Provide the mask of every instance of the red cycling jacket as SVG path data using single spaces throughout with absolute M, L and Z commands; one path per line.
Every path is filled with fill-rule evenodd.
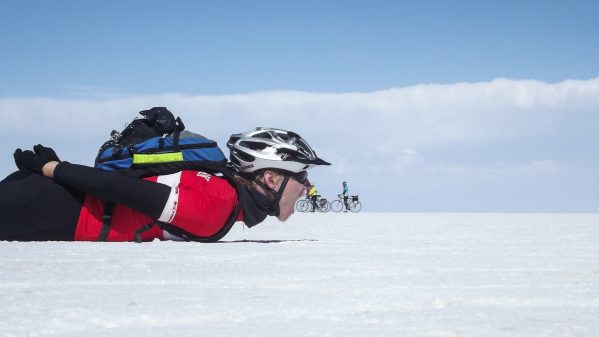
M 174 174 L 144 178 L 146 180 L 164 184 L 171 187 L 171 192 L 159 220 L 176 226 L 191 234 L 199 236 L 209 236 L 214 234 L 226 223 L 228 218 L 238 203 L 237 193 L 235 189 L 226 179 L 203 172 L 193 171 L 181 171 Z M 106 241 L 134 241 L 134 231 L 154 221 L 149 216 L 126 206 L 117 204 L 114 208 L 110 230 Z M 87 194 L 77 224 L 75 236 L 75 241 L 97 241 L 102 227 L 102 218 L 106 202 Z M 164 231 L 157 226 L 141 234 L 142 241 L 150 241 L 155 239 L 164 240 L 178 240 L 179 238 Z M 236 220 L 240 221 L 244 218 L 242 211 Z

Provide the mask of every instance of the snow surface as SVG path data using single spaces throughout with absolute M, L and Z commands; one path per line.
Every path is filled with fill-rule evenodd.
M 483 214 L 329 213 L 325 214 L 297 214 L 284 224 L 272 219 L 250 230 L 237 225 L 222 243 L 208 244 L 174 242 L 128 243 L 0 242 L 0 336 L 369 336 L 599 336 L 599 214 Z

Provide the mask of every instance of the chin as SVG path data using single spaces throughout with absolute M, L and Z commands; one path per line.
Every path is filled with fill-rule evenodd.
M 285 214 L 281 215 L 281 214 L 277 217 L 279 221 L 284 222 L 293 214 L 293 210 L 289 213 Z

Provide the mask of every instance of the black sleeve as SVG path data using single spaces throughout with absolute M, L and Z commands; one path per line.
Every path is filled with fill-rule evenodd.
M 69 187 L 94 196 L 103 200 L 125 205 L 143 213 L 155 219 L 159 218 L 165 206 L 171 191 L 170 187 L 163 184 L 148 181 L 141 179 L 130 177 L 114 172 L 103 171 L 95 168 L 73 164 L 66 162 L 62 162 L 56 166 L 54 173 L 54 180 Z

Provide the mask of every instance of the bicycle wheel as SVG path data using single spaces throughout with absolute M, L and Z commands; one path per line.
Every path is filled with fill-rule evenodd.
M 344 206 L 342 202 L 343 201 L 338 200 L 334 200 L 331 204 L 331 210 L 335 212 L 341 212 Z
M 328 202 L 328 199 L 323 207 L 324 211 L 323 209 L 323 212 L 329 212 L 331 209 L 331 205 L 329 201 Z
M 295 206 L 297 211 L 302 212 L 303 212 L 302 209 L 302 203 L 307 199 L 301 199 L 297 201 Z
M 306 212 L 310 210 L 311 206 L 311 202 L 309 200 L 305 199 L 300 203 L 300 211 L 302 212 Z
M 350 210 L 355 213 L 359 212 L 361 210 L 362 206 L 360 202 L 361 201 L 354 201 L 350 203 Z
M 330 203 L 326 200 L 320 200 L 318 203 L 318 211 L 321 212 L 328 212 L 330 209 Z

